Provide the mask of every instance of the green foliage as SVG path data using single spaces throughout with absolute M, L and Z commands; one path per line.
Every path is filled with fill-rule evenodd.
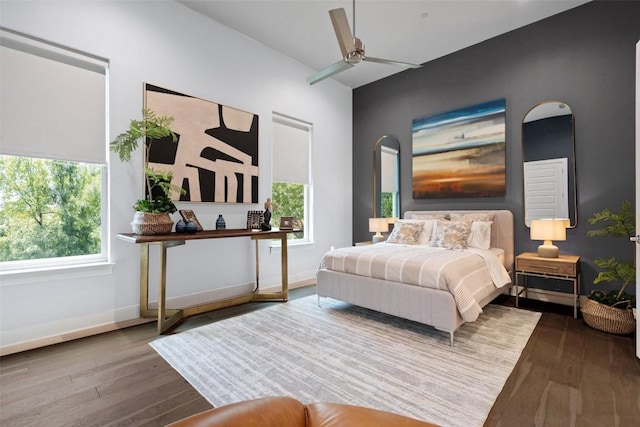
M 151 200 L 147 199 L 142 199 L 137 201 L 134 205 L 134 210 L 138 211 L 150 213 L 173 213 L 177 211 L 175 204 L 166 196 L 162 197 L 155 198 Z
M 138 211 L 154 213 L 168 212 L 172 213 L 176 211 L 176 207 L 169 197 L 172 191 L 176 191 L 183 195 L 187 192 L 179 186 L 171 184 L 172 176 L 171 172 L 153 170 L 147 166 L 151 146 L 154 141 L 169 137 L 175 143 L 178 139 L 176 134 L 171 130 L 170 126 L 174 119 L 167 116 L 157 116 L 151 109 L 142 109 L 142 120 L 131 120 L 129 129 L 116 137 L 110 144 L 110 150 L 118 154 L 120 160 L 126 162 L 130 161 L 133 153 L 142 141 L 145 141 L 145 162 L 146 198 L 140 200 L 132 206 Z M 159 190 L 160 196 L 156 195 Z
M 635 211 L 630 201 L 623 201 L 618 212 L 614 212 L 608 209 L 605 209 L 599 212 L 594 213 L 592 217 L 587 220 L 591 224 L 596 224 L 600 222 L 608 222 L 602 228 L 594 230 L 590 230 L 586 233 L 588 237 L 599 236 L 607 236 L 628 237 L 635 234 Z
M 0 249 L 0 261 L 12 261 L 96 254 L 101 253 L 101 166 L 78 163 L 8 156 L 0 156 Z
M 126 162 L 130 161 L 132 154 L 138 147 L 139 143 L 148 139 L 152 140 L 160 139 L 171 136 L 173 142 L 177 142 L 177 136 L 169 127 L 173 121 L 172 117 L 163 116 L 159 117 L 151 109 L 142 109 L 143 120 L 131 120 L 129 129 L 116 137 L 110 144 L 110 150 L 118 154 L 121 161 Z
M 621 283 L 620 289 L 613 292 L 615 296 L 612 300 L 608 293 L 603 296 L 603 292 L 593 292 L 589 297 L 605 304 L 612 305 L 616 302 L 629 299 L 629 295 L 624 292 L 627 286 L 635 281 L 636 275 L 635 254 L 636 246 L 635 242 L 630 242 L 632 249 L 632 259 L 628 260 L 620 261 L 613 257 L 607 259 L 601 258 L 595 259 L 594 262 L 601 270 L 594 280 L 594 284 L 605 282 L 617 282 Z M 602 228 L 588 231 L 587 237 L 604 237 L 608 236 L 629 238 L 631 236 L 635 235 L 635 211 L 631 201 L 624 201 L 621 205 L 619 211 L 615 212 L 607 209 L 595 213 L 588 221 L 591 224 L 603 223 Z M 633 299 L 633 306 L 635 306 L 635 299 Z
M 381 194 L 381 218 L 393 218 L 393 193 L 383 192 Z
M 605 305 L 614 306 L 618 308 L 625 309 L 631 307 L 635 307 L 636 303 L 635 296 L 631 295 L 627 293 L 624 293 L 618 296 L 618 290 L 611 291 L 607 293 L 603 291 L 599 290 L 594 290 L 588 297 L 600 303 Z
M 281 216 L 294 216 L 294 228 L 304 230 L 304 208 L 305 186 L 302 184 L 297 184 L 278 182 L 273 182 L 272 187 L 272 206 L 273 210 L 272 214 L 271 225 L 278 227 Z M 294 233 L 294 238 L 301 238 L 305 235 L 302 233 Z
M 147 178 L 147 193 L 154 196 L 151 198 L 166 199 L 172 201 L 167 196 L 173 191 L 179 192 L 181 194 L 186 194 L 185 190 L 177 185 L 171 184 L 172 177 L 172 173 L 168 171 L 157 171 L 149 168 L 145 168 L 145 174 Z M 156 191 L 155 190 L 159 191 L 161 195 L 157 196 L 155 195 Z

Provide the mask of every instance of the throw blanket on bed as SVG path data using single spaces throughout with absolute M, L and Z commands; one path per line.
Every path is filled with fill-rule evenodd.
M 323 258 L 321 268 L 340 272 L 438 289 L 448 290 L 453 296 L 461 316 L 467 322 L 476 320 L 482 310 L 477 301 L 487 296 L 495 289 L 511 283 L 511 278 L 497 256 L 489 250 L 476 249 L 452 250 L 421 245 L 407 245 L 382 242 L 374 245 L 342 248 L 328 252 Z

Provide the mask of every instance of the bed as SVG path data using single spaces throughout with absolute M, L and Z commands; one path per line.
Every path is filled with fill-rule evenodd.
M 402 220 L 397 221 L 387 240 L 377 244 L 336 249 L 325 253 L 317 274 L 317 292 L 320 305 L 322 297 L 334 298 L 356 305 L 432 326 L 449 334 L 450 344 L 453 345 L 455 332 L 463 323 L 473 321 L 481 314 L 482 308 L 511 286 L 514 259 L 513 214 L 507 210 L 453 210 L 449 211 L 408 211 Z

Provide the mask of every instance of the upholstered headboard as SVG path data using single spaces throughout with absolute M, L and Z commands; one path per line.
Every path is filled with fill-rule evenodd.
M 439 210 L 437 211 L 406 211 L 404 217 L 406 219 L 411 219 L 425 214 L 474 213 L 493 213 L 494 217 L 491 232 L 491 247 L 501 248 L 504 252 L 504 264 L 507 271 L 512 272 L 514 261 L 514 234 L 513 215 L 511 211 L 505 210 Z

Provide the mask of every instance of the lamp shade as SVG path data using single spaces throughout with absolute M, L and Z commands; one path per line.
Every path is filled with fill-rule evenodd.
M 379 232 L 384 232 L 388 231 L 389 227 L 389 222 L 387 218 L 369 218 L 369 231 L 372 232 L 378 233 Z
M 369 218 L 369 231 L 376 233 L 372 239 L 373 243 L 377 243 L 385 240 L 384 236 L 382 236 L 381 232 L 388 232 L 389 228 L 389 223 L 387 218 Z
M 533 240 L 551 240 L 562 241 L 566 240 L 566 221 L 563 219 L 538 219 L 531 221 L 530 232 L 530 238 Z
M 538 246 L 538 256 L 545 258 L 557 258 L 559 254 L 559 250 L 558 247 L 552 244 L 552 240 L 566 240 L 566 229 L 567 221 L 564 219 L 539 219 L 535 220 L 532 220 L 530 226 L 530 236 L 532 240 L 543 240 L 545 244 Z

